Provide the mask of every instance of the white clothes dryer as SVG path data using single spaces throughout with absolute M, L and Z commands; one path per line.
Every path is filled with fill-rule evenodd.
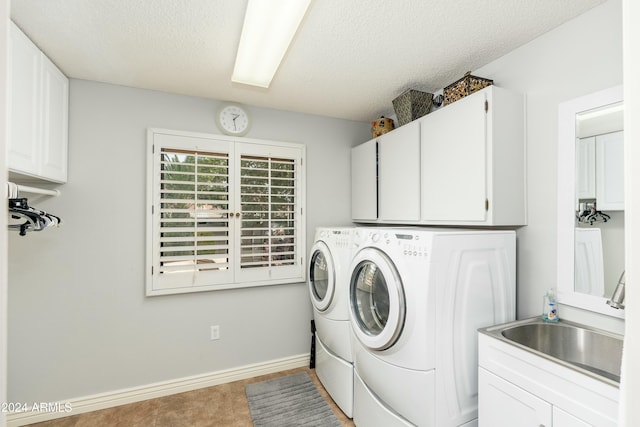
M 426 228 L 360 228 L 353 243 L 357 249 L 350 267 L 350 307 L 354 340 L 354 423 L 368 427 L 412 425 L 434 427 L 471 426 L 477 424 L 477 328 L 515 320 L 515 232 Z
M 349 273 L 348 268 L 351 261 L 353 228 L 345 227 L 317 228 L 313 245 L 309 258 L 309 269 L 308 282 L 316 330 L 315 347 L 316 351 L 315 366 L 317 376 L 334 401 L 348 417 L 352 417 L 353 399 L 353 358 L 351 330 L 349 319 Z

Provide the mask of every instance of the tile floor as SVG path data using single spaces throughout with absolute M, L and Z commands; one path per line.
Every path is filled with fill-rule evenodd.
M 300 372 L 307 371 L 321 394 L 327 401 L 344 426 L 354 426 L 353 422 L 344 415 L 328 395 L 318 380 L 314 370 L 306 368 L 295 369 L 220 385 L 173 395 L 58 419 L 30 425 L 32 427 L 178 427 L 251 427 L 252 423 L 245 393 L 245 385 L 251 383 Z

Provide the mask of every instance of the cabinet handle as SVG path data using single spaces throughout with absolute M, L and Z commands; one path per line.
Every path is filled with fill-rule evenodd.
M 242 214 L 238 212 L 234 215 L 237 217 L 240 217 L 241 215 Z

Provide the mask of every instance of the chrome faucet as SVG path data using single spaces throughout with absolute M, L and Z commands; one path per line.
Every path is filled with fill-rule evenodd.
M 622 274 L 619 279 L 615 289 L 612 296 L 610 300 L 607 300 L 607 304 L 616 309 L 624 309 L 625 307 L 624 303 L 625 295 L 625 271 L 623 270 Z

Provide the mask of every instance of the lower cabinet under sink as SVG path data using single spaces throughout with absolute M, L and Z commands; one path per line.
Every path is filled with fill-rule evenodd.
M 484 328 L 479 331 L 478 343 L 479 347 L 479 398 L 478 417 L 479 427 L 513 427 L 520 426 L 543 427 L 577 427 L 596 426 L 600 427 L 617 426 L 619 387 L 616 381 L 573 368 L 562 361 L 558 362 L 518 343 L 511 342 L 500 332 L 511 327 L 531 323 L 539 323 L 535 318 L 496 327 Z

